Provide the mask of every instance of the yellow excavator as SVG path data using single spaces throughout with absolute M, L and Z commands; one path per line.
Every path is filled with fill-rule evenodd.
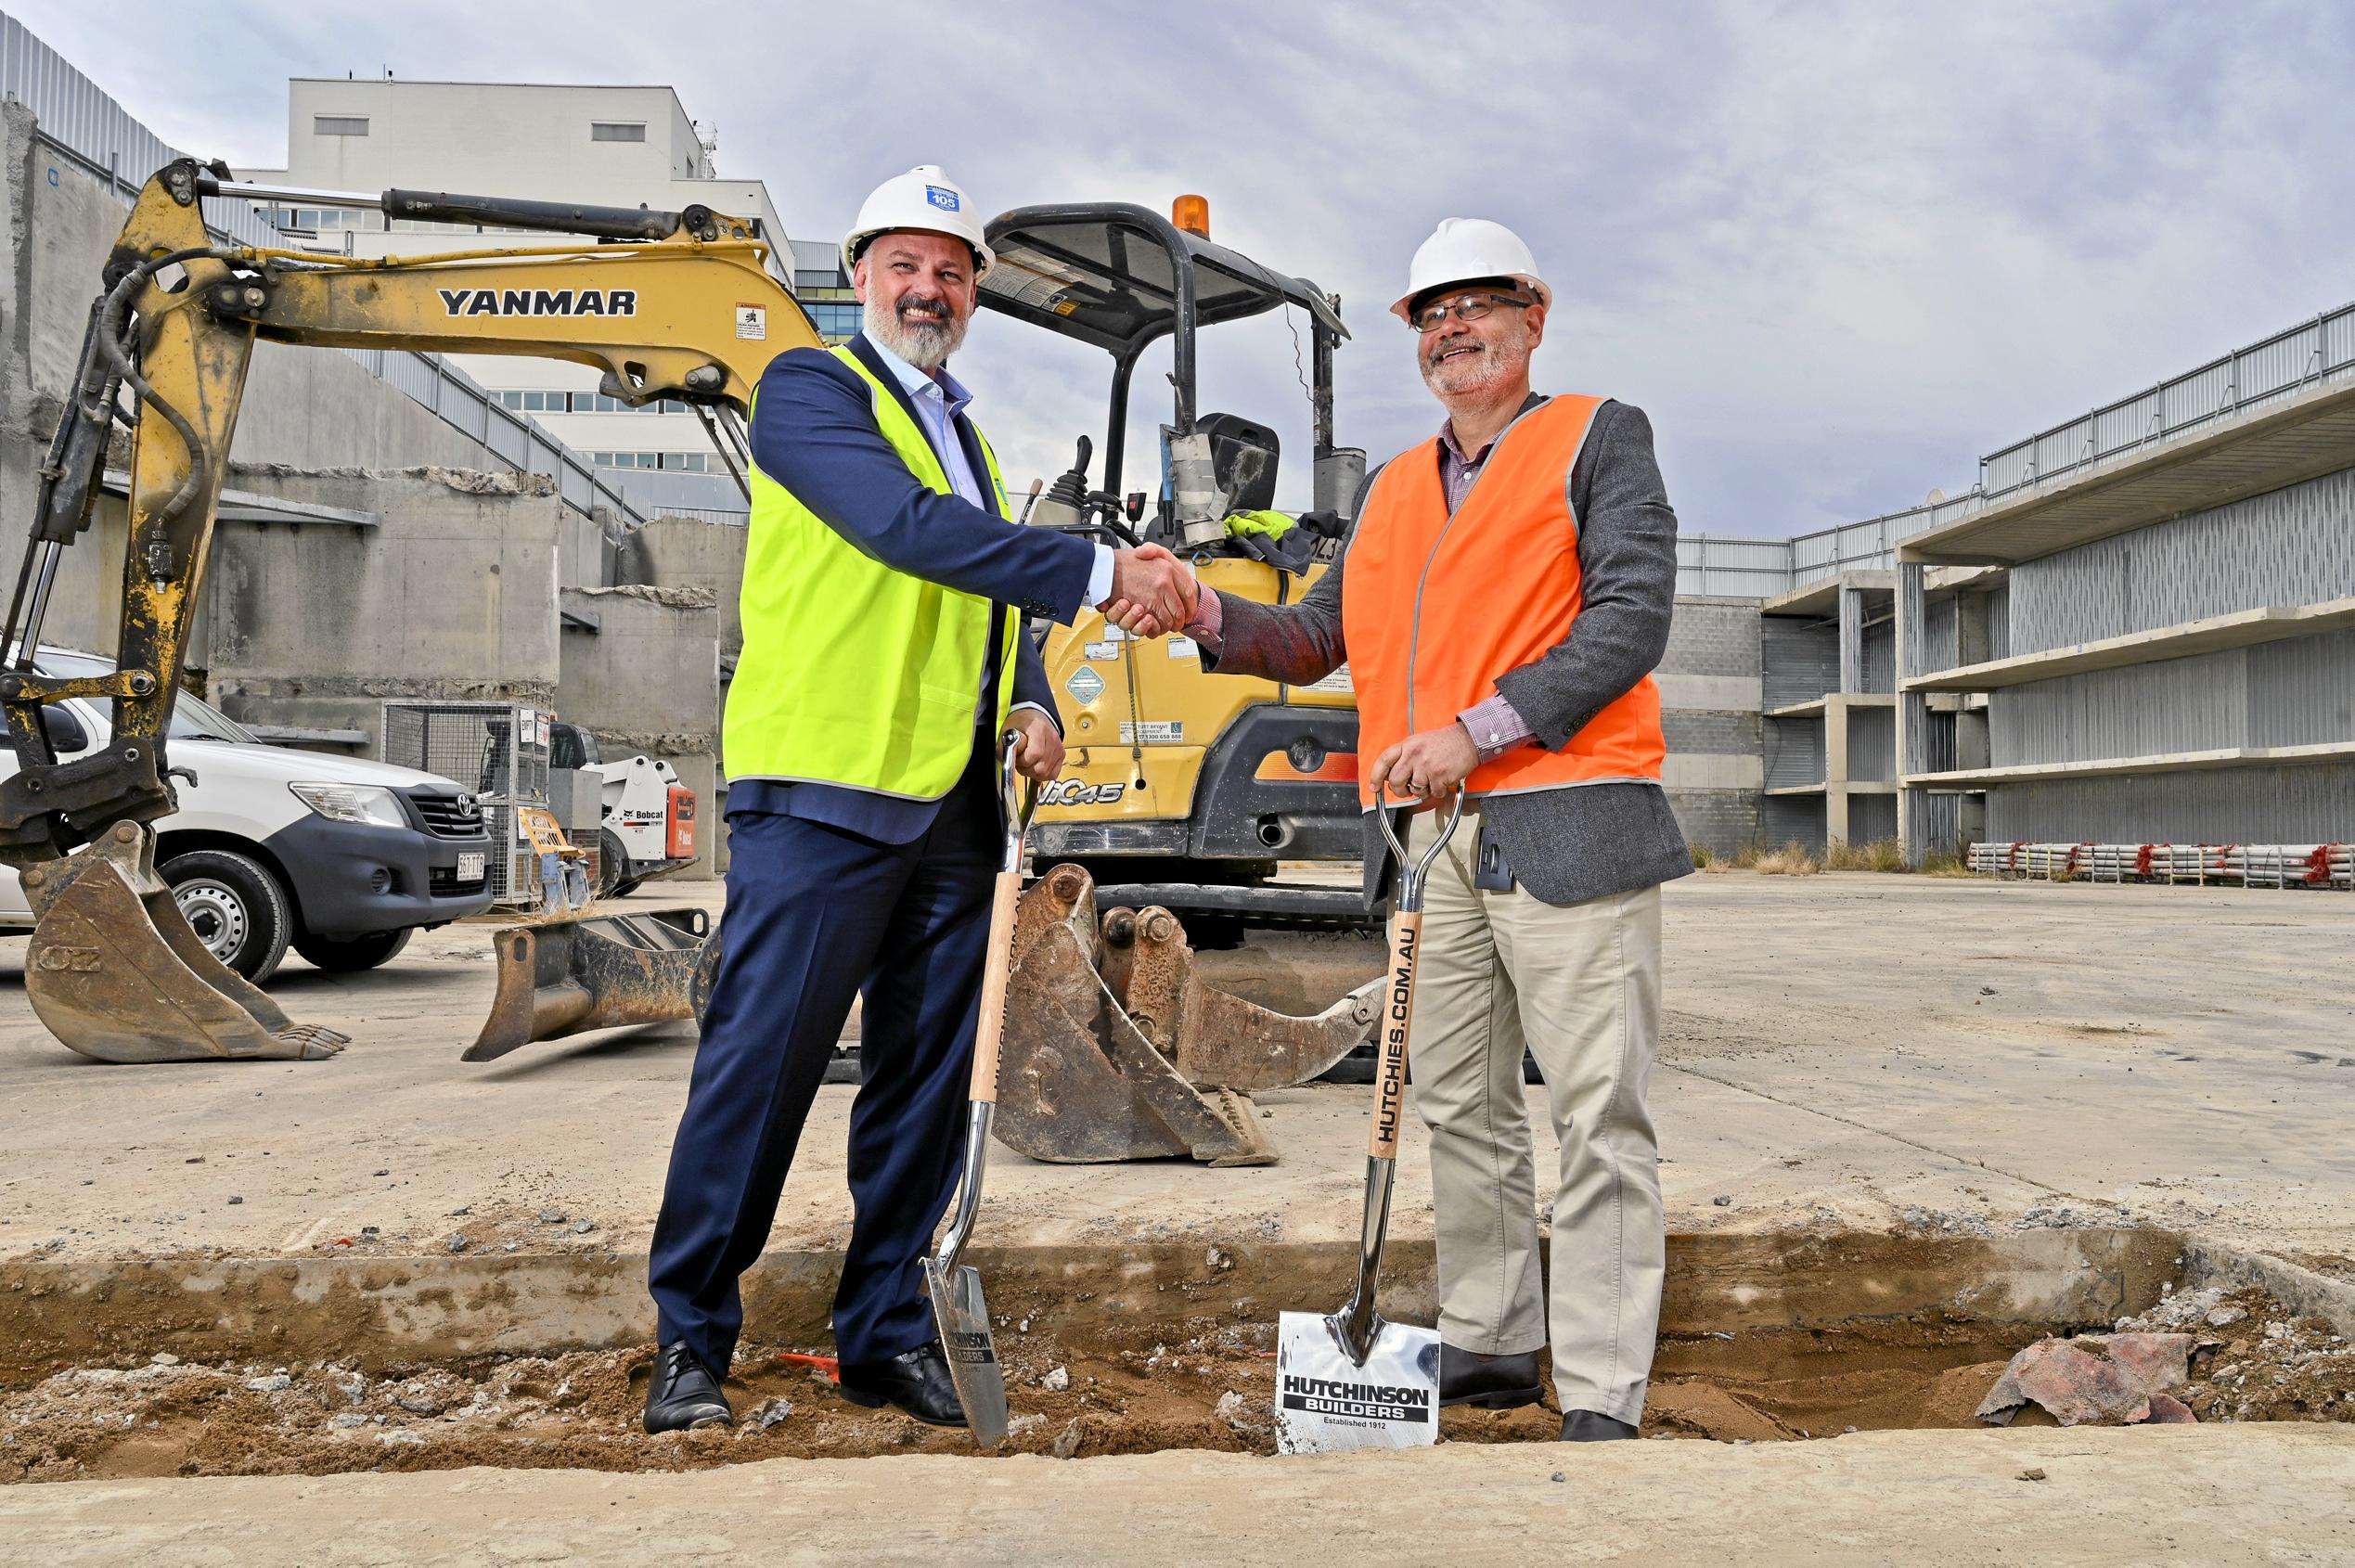
M 155 868 L 155 822 L 176 808 L 167 738 L 248 366 L 255 342 L 548 356 L 599 367 L 605 393 L 633 405 L 676 398 L 696 410 L 740 480 L 750 456 L 742 421 L 760 374 L 777 352 L 819 342 L 804 311 L 765 269 L 768 248 L 750 221 L 697 206 L 672 212 L 401 190 L 335 200 L 404 218 L 536 230 L 568 238 L 552 245 L 368 259 L 221 243 L 203 225 L 202 199 L 279 200 L 305 194 L 237 182 L 224 166 L 179 160 L 148 180 L 107 260 L 69 399 L 47 458 L 0 650 L 0 712 L 21 766 L 0 784 L 0 861 L 18 868 L 36 918 L 25 970 L 28 997 L 51 1033 L 81 1053 L 117 1063 L 215 1058 L 321 1060 L 348 1043 L 337 1031 L 297 1022 L 198 941 Z M 1371 1025 L 1374 981 L 1315 1018 L 1292 1019 L 1208 989 L 1196 978 L 1183 933 L 1165 909 L 1130 904 L 1097 919 L 1088 872 L 1075 865 L 1049 873 L 1024 903 L 1028 980 L 1018 977 L 1005 1065 L 1017 1111 L 1006 1125 L 1042 1159 L 1096 1159 L 1177 1152 L 1229 1163 L 1273 1159 L 1246 1096 L 1253 1088 L 1305 1081 L 1346 1053 Z M 686 1017 L 717 958 L 698 909 L 562 917 L 496 932 L 497 997 L 467 1060 L 589 1029 Z M 1182 321 L 1179 416 L 1168 438 L 1176 486 L 1156 526 L 1202 554 L 1205 576 L 1235 591 L 1281 597 L 1293 568 L 1221 559 L 1224 512 L 1265 495 L 1275 448 L 1232 424 L 1191 416 L 1190 323 L 1296 301 L 1315 316 L 1319 381 L 1326 386 L 1338 318 L 1311 290 L 1190 237 L 1178 242 L 1188 265 L 1160 276 L 1161 318 Z M 51 676 L 33 663 L 61 553 L 87 530 L 119 426 L 130 435 L 127 526 L 116 667 L 106 675 Z M 1075 779 L 1121 777 L 1145 808 L 1182 819 L 1194 811 L 1206 748 L 1165 742 L 1150 726 L 1203 724 L 1152 675 L 1133 678 L 1116 700 L 1143 715 L 1108 745 L 1092 739 L 1108 709 L 1078 703 Z M 69 698 L 111 703 L 109 744 L 60 760 L 44 706 Z M 1063 301 L 1026 299 L 1070 330 L 1100 323 L 1082 279 L 1065 276 Z M 1100 623 L 1058 643 L 1053 664 L 1067 691 L 1103 637 Z M 1063 234 L 1029 209 L 1030 248 L 1010 247 L 1017 270 L 1043 279 L 1042 259 Z M 1226 704 L 1213 729 L 1265 700 L 1191 667 L 1190 684 Z M 1123 265 L 1105 274 L 1108 309 L 1154 294 L 1154 274 Z M 1061 526 L 1129 532 L 1084 487 Z M 1116 397 L 1108 479 L 1116 484 L 1122 409 Z M 1117 250 L 1138 219 L 1099 223 Z M 1198 290 L 1190 276 L 1203 266 L 1232 283 Z M 1134 352 L 1116 359 L 1115 389 L 1124 391 Z M 1075 797 L 1074 832 L 1091 819 Z M 1262 836 L 1255 859 L 1282 846 Z
M 997 262 L 981 283 L 981 305 L 1112 356 L 1112 375 L 1100 477 L 1090 479 L 1091 443 L 1081 437 L 1076 463 L 1030 508 L 1029 522 L 1092 534 L 1112 544 L 1160 543 L 1190 559 L 1201 580 L 1221 594 L 1279 604 L 1300 596 L 1337 554 L 1366 468 L 1362 451 L 1334 444 L 1333 355 L 1348 336 L 1336 298 L 1209 239 L 1207 202 L 1181 196 L 1168 216 L 1138 205 L 1108 202 L 1029 206 L 999 215 L 985 231 Z M 1244 923 L 1371 928 L 1381 917 L 1370 889 L 1278 880 L 1280 862 L 1358 863 L 1361 854 L 1354 693 L 1345 670 L 1310 688 L 1203 673 L 1195 646 L 1183 637 L 1139 643 L 1086 610 L 1072 625 L 1044 628 L 1043 651 L 1070 750 L 1064 775 L 1043 789 L 1036 833 L 1041 861 L 1077 863 L 1100 880 L 1099 902 L 1178 910 L 1198 945 L 1229 945 Z M 1281 443 L 1268 423 L 1197 406 L 1202 328 L 1279 312 L 1307 352 L 1300 374 L 1311 423 L 1311 507 L 1295 518 L 1274 513 Z M 1171 400 L 1152 491 L 1122 492 L 1131 383 L 1141 355 L 1168 339 Z
M 25 966 L 28 996 L 45 1025 L 73 1049 L 109 1061 L 331 1056 L 346 1042 L 335 1030 L 300 1024 L 198 943 L 156 870 L 154 822 L 176 808 L 166 739 L 248 366 L 255 342 L 553 356 L 601 368 L 605 392 L 634 405 L 670 397 L 695 406 L 724 448 L 744 453 L 740 416 L 768 359 L 784 349 L 820 341 L 803 310 L 764 268 L 768 251 L 750 221 L 698 207 L 662 212 L 394 191 L 353 200 L 403 218 L 546 230 L 577 238 L 547 246 L 367 260 L 222 244 L 204 226 L 202 198 L 277 199 L 294 194 L 236 182 L 225 166 L 180 160 L 148 180 L 105 263 L 70 398 L 49 452 L 0 651 L 0 708 L 21 766 L 0 785 L 0 860 L 18 868 L 36 919 Z M 500 991 L 473 1057 L 581 1030 L 684 1015 L 706 922 L 698 909 L 650 910 L 537 922 L 495 939 Z M 70 679 L 43 674 L 33 662 L 61 552 L 87 528 L 118 426 L 129 429 L 128 533 L 114 672 Z M 109 744 L 60 761 L 44 720 L 44 704 L 73 697 L 112 704 Z

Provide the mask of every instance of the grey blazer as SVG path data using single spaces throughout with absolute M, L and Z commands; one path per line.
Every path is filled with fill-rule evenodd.
M 1567 636 L 1538 660 L 1498 675 L 1496 686 L 1533 731 L 1537 743 L 1559 750 L 1602 709 L 1654 670 L 1665 651 L 1673 610 L 1677 572 L 1675 516 L 1667 499 L 1647 417 L 1633 405 L 1608 400 L 1601 405 L 1565 483 L 1576 525 L 1584 601 Z M 1661 786 L 1619 782 L 1494 796 L 1481 800 L 1483 818 L 1522 886 L 1545 903 L 1561 906 L 1646 888 L 1692 872 L 1691 855 Z M 1320 679 L 1346 662 L 1342 612 L 1346 546 L 1341 559 L 1294 605 L 1274 607 L 1222 595 L 1219 648 L 1203 650 L 1205 668 L 1303 685 Z M 1366 858 L 1369 893 L 1386 884 L 1390 855 L 1369 813 Z

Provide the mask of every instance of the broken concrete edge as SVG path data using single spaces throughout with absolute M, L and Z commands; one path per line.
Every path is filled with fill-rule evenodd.
M 547 496 L 557 495 L 556 482 L 549 476 L 534 472 L 496 471 L 429 465 L 380 468 L 342 465 L 315 466 L 268 462 L 251 463 L 231 461 L 229 473 L 242 477 L 276 479 L 337 479 L 386 480 L 404 478 L 434 482 L 466 495 Z
M 711 733 L 619 730 L 592 726 L 590 732 L 597 741 L 601 755 L 612 762 L 638 753 L 657 757 L 710 756 L 714 738 Z
M 405 1256 L 20 1258 L 0 1263 L 0 1387 L 32 1382 L 70 1365 L 142 1361 L 161 1351 L 187 1358 L 348 1359 L 362 1365 L 613 1347 L 650 1343 L 654 1329 L 643 1253 L 481 1253 Z M 1663 1338 L 1851 1325 L 1933 1312 L 2050 1331 L 2104 1328 L 2162 1299 L 2187 1245 L 2172 1231 L 2091 1227 L 1981 1239 L 1872 1233 L 1672 1235 L 1661 1321 Z M 1358 1259 L 1355 1240 L 1294 1242 L 1193 1238 L 1180 1240 L 976 1248 L 969 1252 L 1000 1312 L 1035 1315 L 1048 1332 L 1129 1330 L 1207 1316 L 1271 1322 L 1287 1306 L 1323 1309 L 1347 1293 Z M 830 1342 L 830 1311 L 842 1259 L 838 1251 L 770 1252 L 743 1279 L 747 1318 L 768 1343 L 821 1346 Z M 1400 1239 L 1386 1258 L 1383 1307 L 1402 1321 L 1431 1321 L 1437 1307 L 1434 1247 L 1428 1239 Z
M 676 609 L 714 609 L 720 602 L 716 591 L 711 588 L 691 586 L 663 586 L 632 583 L 599 586 L 567 585 L 561 591 L 593 599 L 619 598 L 635 599 Z
M 2355 1338 L 2355 1283 L 2337 1279 L 2280 1258 L 2228 1242 L 2190 1237 L 2184 1244 L 2184 1277 L 2178 1289 L 2196 1289 L 2217 1284 L 2227 1290 L 2256 1287 L 2300 1316 L 2314 1316 L 2327 1319 L 2337 1332 Z

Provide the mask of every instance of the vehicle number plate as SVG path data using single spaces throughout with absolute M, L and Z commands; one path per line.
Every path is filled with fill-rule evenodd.
M 483 879 L 486 871 L 486 856 L 484 852 L 464 852 L 459 855 L 457 861 L 456 880 L 469 881 Z

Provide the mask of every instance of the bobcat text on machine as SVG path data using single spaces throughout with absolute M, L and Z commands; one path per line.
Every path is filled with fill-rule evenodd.
M 19 769 L 0 782 L 0 863 L 18 868 L 35 919 L 26 967 L 28 995 L 44 1023 L 68 1047 L 105 1060 L 148 1061 L 206 1057 L 320 1059 L 347 1043 L 336 1031 L 298 1024 L 199 941 L 155 868 L 156 821 L 175 811 L 170 724 L 248 366 L 255 342 L 544 356 L 600 367 L 605 393 L 636 406 L 662 397 L 688 403 L 741 471 L 743 416 L 761 371 L 779 351 L 820 341 L 801 307 L 764 267 L 769 251 L 752 222 L 695 206 L 676 212 L 399 191 L 331 199 L 413 219 L 547 231 L 561 243 L 419 257 L 351 258 L 224 243 L 205 227 L 202 199 L 318 199 L 321 194 L 237 183 L 223 165 L 178 160 L 146 182 L 105 264 L 69 401 L 50 448 L 1 647 L 0 707 Z M 495 937 L 500 992 L 474 1058 L 582 1030 L 683 1015 L 705 919 L 692 909 L 542 921 Z M 117 425 L 132 435 L 120 634 L 112 667 L 100 673 L 45 671 L 33 659 L 61 552 L 90 527 Z M 44 710 L 64 700 L 108 704 L 107 744 L 61 760 Z
M 643 754 L 603 761 L 596 737 L 581 726 L 559 720 L 551 726 L 550 776 L 552 796 L 558 777 L 570 770 L 578 788 L 593 795 L 595 803 L 596 897 L 626 897 L 647 880 L 675 875 L 698 864 L 697 797 L 668 761 Z M 578 818 L 570 825 L 576 837 L 590 829 Z

